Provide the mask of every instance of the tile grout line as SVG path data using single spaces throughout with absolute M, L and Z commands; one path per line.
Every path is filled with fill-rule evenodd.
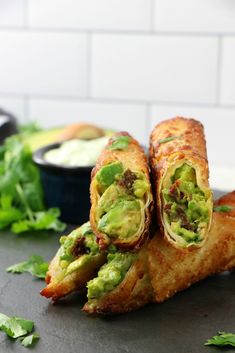
M 24 21 L 23 19 L 24 25 L 24 30 L 28 30 L 29 28 L 29 0 L 24 0 Z
M 150 32 L 151 30 L 154 34 L 155 22 L 155 0 L 150 0 Z
M 220 36 L 218 38 L 218 45 L 217 62 L 217 69 L 216 86 L 216 102 L 219 106 L 220 105 L 221 91 L 221 84 L 222 66 L 222 58 L 223 60 L 222 45 L 223 38 L 224 37 Z
M 153 101 L 141 100 L 130 99 L 112 98 L 101 97 L 73 96 L 49 95 L 45 94 L 29 94 L 31 95 L 24 94 L 31 99 L 59 100 L 83 102 L 88 102 L 92 101 L 95 103 L 116 104 L 131 105 L 141 105 L 139 106 L 148 105 L 176 106 L 200 108 L 202 109 L 205 108 L 211 109 L 215 108 L 222 109 L 235 109 L 235 104 L 226 104 L 210 103 L 190 102 L 176 101 L 178 102 L 151 100 Z M 14 92 L 15 93 L 8 93 L 0 91 L 0 97 L 12 98 L 22 98 L 23 94 Z
M 235 37 L 235 32 L 223 32 L 225 33 L 217 32 L 206 32 L 184 31 L 179 31 L 153 30 L 155 29 L 149 30 L 145 30 L 141 29 L 131 30 L 123 29 L 125 30 L 117 29 L 106 29 L 92 28 L 94 29 L 86 28 L 75 28 L 45 27 L 34 27 L 29 25 L 28 20 L 28 11 L 26 11 L 25 22 L 27 22 L 27 26 L 0 26 L 0 31 L 16 31 L 23 32 L 27 30 L 31 32 L 39 32 L 44 33 L 49 32 L 54 33 L 75 34 L 79 33 L 84 34 L 88 33 L 91 34 L 121 35 L 139 35 L 148 36 L 146 35 L 155 36 L 169 36 L 176 37 L 174 36 L 187 37 L 217 37 L 222 35 L 224 36 Z
M 150 128 L 150 124 L 151 108 L 151 104 L 147 104 L 146 107 L 146 119 L 145 123 L 146 133 L 146 137 L 145 135 L 147 145 L 148 147 L 149 141 Z
M 92 35 L 91 33 L 87 33 L 87 49 L 86 53 L 87 55 L 87 70 L 86 74 L 87 84 L 87 90 L 86 88 L 87 94 L 87 98 L 89 99 L 91 98 L 92 84 Z
M 29 96 L 25 95 L 23 96 L 24 106 L 24 112 L 25 118 L 24 116 L 25 123 L 28 123 L 30 121 L 29 116 Z

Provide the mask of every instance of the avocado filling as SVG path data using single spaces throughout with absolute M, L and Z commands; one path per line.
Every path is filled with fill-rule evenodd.
M 97 188 L 100 196 L 96 213 L 96 219 L 98 230 L 104 233 L 111 238 L 127 239 L 137 234 L 144 222 L 144 211 L 147 200 L 146 194 L 149 190 L 150 186 L 144 174 L 139 172 L 133 172 L 128 169 L 124 170 L 122 163 L 118 162 L 113 162 L 100 169 L 96 176 L 97 184 Z
M 91 229 L 89 221 L 82 226 L 78 229 L 74 230 L 70 235 L 66 236 L 62 236 L 60 240 L 61 246 L 59 252 L 59 256 L 60 266 L 64 271 L 66 275 L 73 272 L 86 265 L 90 260 L 92 256 L 99 253 L 99 248 L 94 234 Z
M 177 168 L 172 178 L 170 187 L 163 190 L 164 212 L 166 219 L 169 224 L 172 231 L 183 238 L 187 244 L 198 243 L 202 241 L 205 229 L 207 229 L 209 221 L 209 211 L 208 198 L 202 190 L 197 185 L 196 173 L 194 168 L 185 163 L 181 167 Z
M 88 300 L 95 299 L 99 299 L 103 295 L 115 289 L 124 279 L 126 274 L 130 268 L 136 258 L 136 255 L 132 253 L 121 253 L 117 252 L 115 253 L 109 253 L 107 259 L 108 260 L 106 264 L 102 266 L 98 273 L 97 277 L 88 282 L 87 286 L 88 290 Z

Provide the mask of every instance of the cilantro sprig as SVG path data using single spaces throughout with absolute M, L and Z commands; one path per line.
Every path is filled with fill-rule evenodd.
M 32 345 L 39 339 L 39 335 L 37 334 L 32 334 L 32 333 L 34 329 L 34 322 L 20 317 L 8 317 L 7 315 L 0 313 L 0 330 L 6 333 L 7 336 L 16 340 L 16 339 L 20 338 L 21 341 L 22 339 L 22 345 L 26 347 L 28 347 Z
M 108 147 L 109 150 L 124 150 L 128 148 L 131 138 L 128 136 L 117 136 L 113 137 L 111 145 L 109 146 Z
M 23 142 L 26 131 L 22 134 L 15 135 L 7 139 L 4 144 L 0 149 L 0 229 L 4 229 L 10 227 L 13 232 L 18 234 L 23 232 L 43 229 L 61 231 L 65 229 L 65 225 L 59 220 L 60 212 L 58 209 L 52 209 L 46 210 L 44 199 L 43 191 L 40 178 L 40 174 L 38 169 L 32 160 L 32 153 L 28 145 Z
M 159 140 L 158 143 L 161 144 L 166 143 L 172 141 L 181 137 L 180 135 L 173 135 L 168 137 L 167 137 Z
M 21 337 L 20 340 L 22 341 L 21 344 L 25 347 L 30 347 L 34 345 L 40 338 L 41 337 L 37 334 L 32 334 L 30 335 L 25 337 Z
M 205 344 L 206 346 L 210 345 L 219 346 L 231 346 L 235 347 L 235 334 L 231 333 L 222 332 L 218 332 L 218 335 L 215 336 L 210 339 L 207 340 Z
M 221 206 L 217 206 L 212 209 L 216 212 L 229 212 L 234 209 L 232 208 L 234 207 L 227 205 L 219 205 Z
M 16 273 L 18 274 L 27 272 L 38 278 L 43 279 L 45 279 L 47 271 L 48 271 L 48 263 L 44 261 L 42 257 L 37 255 L 32 255 L 28 260 L 11 266 L 6 269 L 7 272 Z

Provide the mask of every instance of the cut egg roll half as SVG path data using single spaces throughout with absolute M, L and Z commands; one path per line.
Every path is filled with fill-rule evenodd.
M 91 229 L 89 221 L 79 228 L 74 230 L 67 236 L 62 236 L 60 240 L 61 246 L 53 259 L 50 263 L 46 278 L 47 286 L 41 292 L 42 295 L 55 301 L 73 292 L 82 290 L 86 288 L 86 284 L 91 278 L 95 277 L 99 269 L 106 260 L 106 255 L 104 252 L 100 251 L 94 234 Z
M 166 239 L 176 247 L 184 248 L 201 247 L 207 238 L 211 225 L 213 208 L 212 193 L 208 183 L 209 175 L 206 146 L 203 127 L 201 123 L 193 119 L 189 119 L 177 117 L 172 119 L 164 121 L 156 126 L 153 130 L 150 139 L 150 161 L 153 178 L 152 182 L 153 184 L 157 215 L 159 226 Z
M 147 249 L 145 245 L 138 253 L 120 252 L 109 253 L 108 256 L 107 261 L 100 269 L 97 277 L 88 282 L 87 289 L 88 302 L 84 306 L 83 311 L 90 314 L 108 314 L 123 313 L 135 310 L 145 305 L 153 300 L 154 295 L 148 271 L 147 262 Z
M 110 243 L 121 249 L 127 251 L 136 251 L 142 246 L 148 237 L 151 218 L 152 202 L 152 196 L 148 164 L 144 151 L 137 141 L 125 132 L 120 132 L 111 137 L 108 144 L 101 154 L 93 171 L 90 189 L 91 199 L 90 221 L 92 228 L 98 239 L 100 247 L 105 249 Z
M 208 236 L 203 247 L 186 252 L 171 246 L 171 244 L 157 232 L 148 245 L 148 251 L 149 271 L 155 294 L 155 302 L 163 302 L 178 292 L 187 288 L 193 284 L 209 276 L 226 271 L 231 271 L 235 269 L 235 191 L 223 197 L 217 201 L 214 209 L 212 225 Z

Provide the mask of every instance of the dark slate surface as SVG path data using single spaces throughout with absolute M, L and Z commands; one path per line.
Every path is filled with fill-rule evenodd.
M 0 311 L 10 316 L 16 315 L 33 320 L 36 325 L 36 330 L 42 338 L 32 350 L 36 353 L 122 353 L 126 352 L 135 353 L 207 353 L 220 352 L 219 348 L 204 347 L 202 343 L 220 330 L 225 331 L 235 331 L 235 274 L 224 274 L 207 279 L 160 305 L 149 305 L 136 312 L 116 316 L 91 318 L 81 312 L 84 299 L 75 294 L 54 306 L 47 300 L 38 294 L 43 285 L 42 281 L 33 279 L 30 275 L 24 274 L 20 275 L 6 274 L 5 268 L 15 263 L 23 261 L 33 254 L 40 254 L 48 261 L 54 254 L 58 246 L 58 235 L 45 233 L 34 235 L 15 236 L 9 233 L 5 232 L 0 234 Z M 15 352 L 19 353 L 28 351 L 21 344 L 6 337 L 4 333 L 0 333 L 0 353 Z M 235 348 L 228 351 L 235 352 Z

